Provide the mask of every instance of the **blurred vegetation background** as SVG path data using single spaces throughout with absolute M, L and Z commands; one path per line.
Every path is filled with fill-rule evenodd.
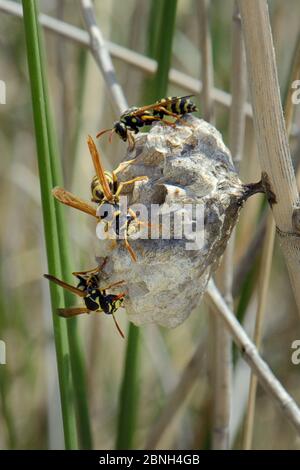
M 6 82 L 6 105 L 0 105 L 1 158 L 0 162 L 1 212 L 0 246 L 1 267 L 0 298 L 0 339 L 6 342 L 7 365 L 0 365 L 0 445 L 2 449 L 63 448 L 63 441 L 48 284 L 42 276 L 47 270 L 42 220 L 31 98 L 22 19 L 0 12 L 0 79 Z M 203 344 L 201 356 L 196 364 L 197 375 L 188 392 L 176 402 L 169 425 L 159 441 L 158 448 L 187 449 L 203 449 L 211 447 L 212 390 L 208 325 L 208 312 L 203 304 L 181 327 L 168 331 L 151 325 L 142 328 L 139 352 L 137 410 L 137 421 L 133 438 L 133 448 L 142 448 L 199 342 Z M 77 44 L 46 31 L 47 75 L 64 173 L 64 187 L 88 200 L 93 171 L 86 144 L 86 134 L 95 135 L 99 129 L 110 127 L 116 116 L 109 102 L 103 80 L 90 52 Z M 87 371 L 88 397 L 94 448 L 114 449 L 118 416 L 120 385 L 122 380 L 126 342 L 120 339 L 109 316 L 95 315 L 78 319 Z M 274 255 L 263 339 L 263 356 L 291 395 L 300 403 L 300 368 L 291 363 L 291 342 L 300 338 L 299 320 L 285 265 L 277 244 Z M 100 28 L 106 39 L 148 56 L 151 52 L 151 29 L 158 0 L 96 0 L 95 7 Z M 171 66 L 197 79 L 202 79 L 198 0 L 178 0 L 171 58 Z M 269 0 L 269 5 L 282 97 L 286 90 L 293 53 L 299 33 L 300 2 L 296 0 Z M 214 86 L 230 93 L 233 0 L 211 0 L 210 5 L 210 23 L 213 53 Z M 258 386 L 253 447 L 259 449 L 300 449 L 300 441 L 295 432 L 262 390 Z M 98 249 L 93 224 L 84 214 L 65 209 L 70 236 L 68 240 L 72 255 L 72 270 L 83 270 L 93 266 Z M 145 97 L 153 85 L 148 75 L 123 61 L 114 59 L 117 76 L 130 105 L 148 104 Z M 235 256 L 236 269 L 258 228 L 262 214 L 263 198 L 257 195 L 247 203 L 238 223 Z M 234 395 L 231 440 L 232 448 L 241 448 L 246 395 L 243 386 L 248 367 L 237 360 L 234 375 Z M 244 305 L 256 305 L 257 270 L 261 252 L 259 248 L 251 261 L 250 275 L 236 288 L 235 306 L 243 322 Z M 80 8 L 76 0 L 45 0 L 40 2 L 41 12 L 83 28 Z M 244 182 L 258 181 L 260 174 L 251 119 L 247 118 L 246 132 L 241 177 Z M 107 170 L 114 168 L 124 155 L 126 146 L 116 138 L 110 146 L 104 137 L 100 145 Z M 291 140 L 291 147 L 295 168 L 299 165 L 300 111 L 296 109 Z M 215 105 L 216 125 L 228 145 L 229 108 Z M 188 95 L 186 88 L 169 85 L 167 95 Z M 119 311 L 118 320 L 126 333 L 128 326 L 125 312 Z M 201 118 L 201 95 L 194 98 L 200 108 Z M 167 20 L 164 25 L 167 34 L 169 24 Z

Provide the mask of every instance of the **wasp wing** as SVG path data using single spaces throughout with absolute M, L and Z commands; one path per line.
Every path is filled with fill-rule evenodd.
M 96 211 L 94 207 L 92 205 L 68 191 L 63 188 L 58 187 L 54 187 L 52 191 L 53 196 L 60 202 L 70 207 L 72 207 L 83 212 L 84 212 L 97 218 Z
M 175 97 L 163 99 L 153 104 L 138 108 L 136 111 L 131 112 L 127 113 L 131 116 L 137 116 L 142 115 L 145 111 L 149 111 L 153 109 L 158 108 L 161 106 L 165 106 L 166 105 L 171 104 L 179 100 L 193 97 L 195 95 L 187 95 L 185 96 L 179 97 Z
M 100 159 L 100 155 L 98 151 L 94 141 L 91 136 L 88 136 L 87 142 L 94 166 L 95 171 L 99 181 L 100 182 L 102 186 L 103 192 L 107 201 L 109 201 L 114 198 L 113 197 L 111 190 L 107 181 L 107 178 Z
M 44 277 L 49 280 L 64 288 L 77 295 L 81 297 L 85 297 L 86 295 L 87 294 L 83 291 L 63 281 L 59 279 L 54 276 L 48 274 L 44 274 Z
M 89 310 L 85 307 L 72 307 L 68 308 L 58 308 L 57 311 L 58 315 L 65 318 L 70 318 L 79 315 L 84 314 L 88 314 L 92 311 Z

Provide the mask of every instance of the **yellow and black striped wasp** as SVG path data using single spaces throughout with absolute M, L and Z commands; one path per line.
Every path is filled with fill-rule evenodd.
M 124 291 L 123 293 L 117 295 L 113 294 L 107 294 L 107 290 L 114 288 L 124 283 L 124 281 L 119 281 L 104 287 L 100 287 L 101 272 L 106 262 L 106 258 L 101 266 L 87 271 L 71 273 L 78 279 L 78 283 L 76 287 L 65 282 L 49 274 L 44 274 L 45 278 L 53 282 L 67 290 L 82 298 L 85 304 L 85 307 L 58 308 L 58 315 L 66 318 L 70 318 L 81 314 L 95 312 L 104 312 L 105 314 L 112 315 L 114 321 L 117 329 L 121 336 L 125 337 L 114 315 L 114 314 L 122 305 L 125 295 Z
M 125 186 L 132 184 L 138 181 L 147 180 L 147 176 L 139 176 L 128 181 L 122 182 L 118 181 L 117 173 L 123 168 L 130 164 L 131 161 L 121 163 L 116 170 L 109 172 L 104 170 L 101 162 L 100 155 L 94 141 L 90 135 L 87 141 L 96 174 L 92 181 L 91 185 L 92 201 L 98 205 L 97 210 L 90 204 L 62 188 L 54 188 L 53 194 L 60 202 L 89 214 L 102 221 L 105 227 L 104 231 L 108 233 L 114 221 L 115 223 L 115 239 L 122 239 L 133 261 L 137 260 L 135 253 L 128 242 L 127 235 L 129 226 L 133 220 L 137 220 L 140 225 L 142 223 L 136 219 L 137 215 L 129 207 L 126 214 L 122 214 L 119 202 L 121 193 Z M 105 210 L 103 215 L 98 216 L 99 210 L 103 205 L 109 205 L 112 209 L 113 216 L 112 220 L 108 220 Z
M 117 169 L 110 172 L 104 171 L 98 150 L 93 139 L 89 136 L 88 141 L 88 145 L 93 162 L 96 174 L 93 179 L 91 185 L 92 201 L 98 203 L 98 208 L 106 204 L 111 205 L 113 210 L 113 218 L 115 222 L 116 234 L 118 239 L 122 233 L 125 245 L 133 260 L 136 261 L 136 256 L 128 241 L 127 236 L 128 229 L 131 222 L 138 219 L 134 211 L 129 208 L 128 209 L 126 214 L 122 216 L 122 210 L 119 203 L 120 201 L 120 196 L 125 186 L 132 184 L 138 181 L 144 181 L 149 179 L 145 176 L 138 176 L 128 181 L 122 182 L 118 181 L 117 173 L 123 168 L 130 164 L 131 161 L 124 162 L 119 165 Z M 99 217 L 105 222 L 105 212 L 103 216 Z M 107 222 L 107 230 L 112 222 Z
M 175 125 L 163 118 L 170 116 L 179 120 L 183 115 L 198 111 L 197 106 L 189 99 L 194 95 L 188 95 L 181 97 L 170 97 L 162 99 L 153 104 L 142 107 L 132 107 L 127 110 L 121 115 L 119 120 L 115 122 L 112 128 L 102 130 L 97 134 L 97 138 L 110 131 L 110 143 L 114 132 L 124 141 L 128 141 L 131 148 L 134 148 L 134 139 L 132 133 L 138 133 L 140 129 L 145 126 L 150 125 L 157 121 L 161 121 L 168 125 Z

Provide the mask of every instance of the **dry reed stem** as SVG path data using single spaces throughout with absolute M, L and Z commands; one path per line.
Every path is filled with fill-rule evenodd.
M 300 272 L 299 268 L 300 254 L 300 239 L 293 226 L 293 213 L 298 204 L 298 192 L 290 154 L 286 129 L 281 105 L 278 79 L 267 4 L 265 0 L 256 1 L 248 0 L 239 0 L 238 3 L 241 13 L 252 102 L 253 108 L 253 117 L 259 156 L 262 170 L 267 176 L 271 189 L 276 195 L 276 202 L 272 207 L 274 217 L 282 249 L 288 268 L 297 304 L 300 312 Z
M 231 342 L 230 337 L 223 327 L 219 319 L 216 319 L 210 331 L 215 349 L 211 363 L 213 370 L 213 374 L 211 374 L 211 384 L 214 396 L 213 403 L 213 412 L 212 449 L 227 449 L 229 444 L 229 428 L 231 397 L 231 379 L 232 375 L 231 352 Z M 210 4 L 209 0 L 199 0 L 197 3 L 198 8 L 200 31 L 201 64 L 202 82 L 203 84 L 202 89 L 203 119 L 214 124 L 215 120 L 215 116 L 212 97 L 213 79 L 213 67 L 211 37 L 209 25 L 209 10 Z M 220 276 L 222 282 L 227 273 L 222 273 Z M 226 290 L 222 289 L 223 295 Z
M 97 63 L 100 68 L 108 90 L 112 104 L 116 108 L 117 112 L 122 113 L 128 108 L 128 105 L 122 89 L 117 80 L 114 67 L 108 50 L 100 29 L 98 25 L 95 17 L 93 4 L 91 0 L 80 0 L 81 9 L 83 18 L 90 37 L 90 49 Z
M 75 42 L 86 47 L 90 47 L 90 38 L 87 32 L 77 27 L 56 19 L 44 14 L 39 14 L 39 20 L 41 25 L 50 32 L 57 34 L 64 38 Z M 151 75 L 155 74 L 157 70 L 157 62 L 150 58 L 109 41 L 105 41 L 108 50 L 112 56 L 125 62 Z M 169 74 L 169 82 L 181 87 L 189 92 L 197 94 L 201 93 L 202 85 L 201 81 L 175 69 L 171 68 Z M 22 9 L 20 5 L 8 0 L 0 0 L 0 11 L 22 18 Z M 212 88 L 212 95 L 215 102 L 227 108 L 231 107 L 231 95 L 224 91 L 217 88 Z M 247 117 L 252 118 L 252 110 L 250 104 L 246 102 L 245 109 Z
M 200 365 L 203 360 L 205 349 L 205 343 L 201 337 L 196 350 L 189 361 L 182 374 L 177 385 L 176 386 L 169 396 L 166 405 L 162 411 L 161 411 L 157 421 L 151 429 L 145 443 L 144 449 L 155 449 L 161 439 L 163 434 L 173 421 L 180 408 L 199 376 L 199 371 Z
M 203 108 L 202 115 L 204 119 L 212 124 L 215 122 L 214 109 L 214 104 L 212 95 L 213 85 L 213 70 L 212 47 L 210 30 L 209 25 L 209 16 L 210 0 L 198 0 L 197 4 L 199 20 L 200 46 L 201 56 L 201 65 L 202 87 L 201 95 Z
M 259 351 L 262 337 L 263 323 L 267 302 L 267 298 L 272 262 L 273 251 L 275 236 L 275 226 L 273 217 L 270 215 L 268 219 L 266 236 L 265 237 L 261 262 L 261 267 L 259 275 L 258 292 L 258 309 L 256 315 L 254 337 L 253 341 Z M 251 374 L 248 402 L 245 425 L 243 448 L 247 450 L 251 449 L 253 434 L 253 429 L 255 409 L 257 384 L 257 378 L 252 372 Z
M 232 40 L 232 61 L 231 84 L 232 102 L 230 110 L 229 135 L 229 144 L 234 163 L 237 171 L 239 171 L 239 165 L 243 155 L 245 128 L 246 120 L 245 109 L 247 93 L 246 66 L 244 44 L 242 33 L 241 20 L 237 3 L 235 2 L 233 17 Z
M 265 237 L 267 221 L 267 214 L 265 213 L 260 220 L 256 229 L 250 241 L 235 270 L 233 278 L 233 297 L 236 298 L 239 294 L 247 276 L 253 265 L 253 261 L 256 257 L 263 243 Z
M 290 135 L 292 126 L 294 110 L 294 106 L 292 98 L 292 95 L 294 91 L 292 84 L 295 80 L 300 80 L 300 32 L 297 38 L 295 54 L 294 53 L 293 62 L 291 76 L 291 82 L 287 93 L 284 112 L 286 124 L 287 134 Z
M 232 397 L 232 344 L 230 335 L 224 328 L 220 319 L 216 319 L 217 337 L 217 344 L 216 371 L 215 378 L 216 376 L 214 407 L 215 419 L 213 431 L 213 449 L 227 449 L 229 446 L 229 433 Z M 232 77 L 231 81 L 232 99 L 232 104 L 230 114 L 229 130 L 230 138 L 230 148 L 237 171 L 242 157 L 244 144 L 245 122 L 246 81 L 244 48 L 241 27 L 241 23 L 237 5 L 235 3 L 233 16 L 232 39 Z M 234 230 L 228 243 L 217 277 L 220 290 L 229 308 L 233 311 L 233 299 L 232 292 L 235 240 L 235 230 Z
M 228 307 L 212 280 L 211 280 L 205 295 L 205 299 L 208 305 L 213 309 L 214 313 L 220 317 L 224 322 L 225 327 L 229 331 L 242 354 L 245 360 L 248 364 L 253 372 L 257 377 L 260 384 L 279 407 L 287 419 L 292 423 L 300 435 L 300 411 L 296 403 L 280 383 L 264 360 L 261 357 L 257 349 L 248 336 L 232 312 Z
M 258 307 L 256 317 L 254 336 L 254 342 L 259 351 L 262 336 L 263 320 L 267 303 L 267 298 L 272 262 L 272 258 L 274 247 L 276 227 L 273 218 L 269 214 L 267 224 L 267 230 L 264 242 L 259 278 L 258 291 Z M 289 80 L 289 85 L 284 108 L 285 119 L 287 134 L 290 135 L 293 120 L 294 106 L 292 100 L 292 83 L 300 77 L 300 34 L 298 37 Z M 255 410 L 257 383 L 257 377 L 252 373 L 251 375 L 248 400 L 248 404 L 245 423 L 243 446 L 245 450 L 249 450 L 252 446 Z

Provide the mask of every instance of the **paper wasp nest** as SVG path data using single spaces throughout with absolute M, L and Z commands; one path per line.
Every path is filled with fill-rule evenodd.
M 141 181 L 127 187 L 125 193 L 129 198 L 129 205 L 139 203 L 144 205 L 150 210 L 151 204 L 158 204 L 161 213 L 178 216 L 184 212 L 187 204 L 203 208 L 204 224 L 199 233 L 202 238 L 199 248 L 187 249 L 187 243 L 191 243 L 195 234 L 184 235 L 182 239 L 175 239 L 172 224 L 170 239 L 159 239 L 131 240 L 130 235 L 136 231 L 138 224 L 134 221 L 129 225 L 129 241 L 137 257 L 137 262 L 132 261 L 123 241 L 118 241 L 116 248 L 108 252 L 108 242 L 101 242 L 103 251 L 98 254 L 109 257 L 105 270 L 111 281 L 125 280 L 126 297 L 124 304 L 130 320 L 137 325 L 141 325 L 152 322 L 167 327 L 174 327 L 182 323 L 199 303 L 212 272 L 218 265 L 232 230 L 236 223 L 240 209 L 249 192 L 248 186 L 243 185 L 235 171 L 229 151 L 224 144 L 220 133 L 211 124 L 189 115 L 173 127 L 159 123 L 154 125 L 148 134 L 139 133 L 136 137 L 135 149 L 127 152 L 124 161 L 134 159 L 134 161 L 118 175 L 120 181 L 126 181 L 137 176 L 147 176 L 149 181 Z M 191 230 L 196 225 L 197 219 L 192 214 L 187 224 Z M 173 210 L 169 205 L 179 203 L 179 208 Z M 157 230 L 157 222 L 150 222 Z

